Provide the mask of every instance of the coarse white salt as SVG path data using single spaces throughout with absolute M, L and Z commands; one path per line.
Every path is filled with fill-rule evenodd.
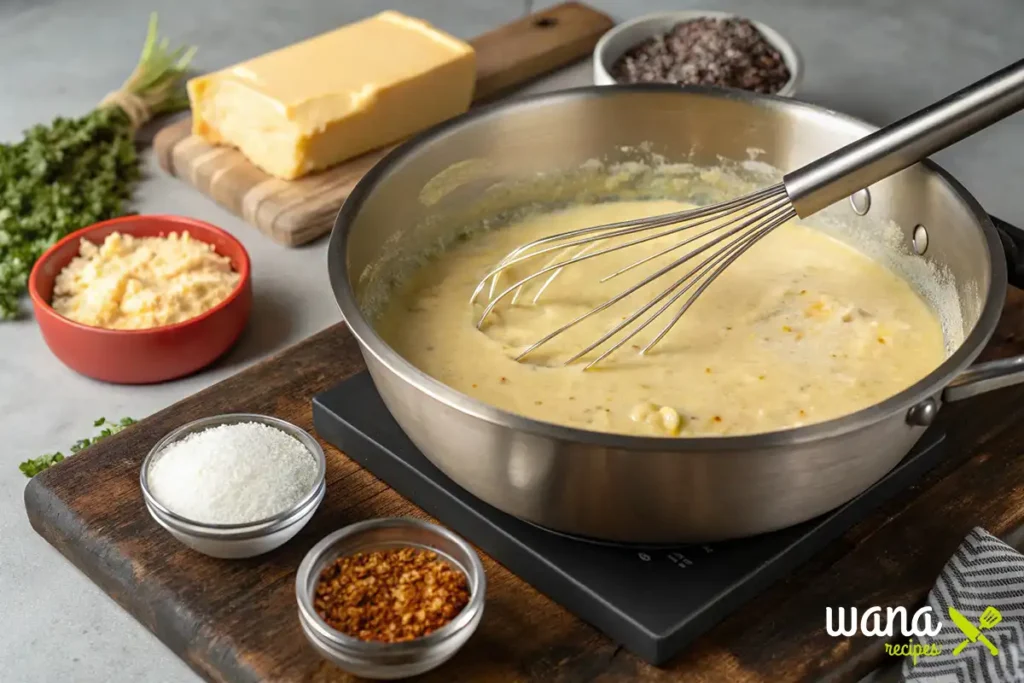
M 243 524 L 269 518 L 295 505 L 313 489 L 317 473 L 317 462 L 307 448 L 297 439 L 277 428 L 262 423 L 248 422 L 217 426 L 193 433 L 169 445 L 156 456 L 148 471 L 148 486 L 153 497 L 171 512 L 192 521 L 210 524 Z

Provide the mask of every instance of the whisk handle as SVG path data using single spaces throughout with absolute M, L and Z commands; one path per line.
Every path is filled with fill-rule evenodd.
M 797 214 L 801 217 L 807 217 L 878 181 L 888 177 L 980 130 L 1024 108 L 1024 60 L 1021 60 L 937 102 L 784 176 L 784 183 Z

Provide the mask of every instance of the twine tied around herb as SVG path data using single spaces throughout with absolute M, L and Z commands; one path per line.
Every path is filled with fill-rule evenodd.
M 99 106 L 103 107 L 114 106 L 119 107 L 128 117 L 133 130 L 137 130 L 152 118 L 153 114 L 148 104 L 140 97 L 129 91 L 117 90 L 109 93 L 100 101 Z
M 187 96 L 180 87 L 189 64 L 197 49 L 193 47 L 181 47 L 170 51 L 168 39 L 157 41 L 157 19 L 154 13 L 150 19 L 149 28 L 140 58 L 135 68 L 120 88 L 107 94 L 99 103 L 99 107 L 119 107 L 126 115 L 134 132 L 156 115 L 180 110 L 188 106 Z

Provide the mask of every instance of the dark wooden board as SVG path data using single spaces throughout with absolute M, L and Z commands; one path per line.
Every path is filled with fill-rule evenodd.
M 290 181 L 274 178 L 253 165 L 237 150 L 224 146 L 214 146 L 191 134 L 191 118 L 186 118 L 169 124 L 154 135 L 153 147 L 161 167 L 256 227 L 277 242 L 287 246 L 299 246 L 328 233 L 341 205 L 364 174 L 395 146 L 375 150 L 320 173 Z M 511 89 L 589 56 L 598 40 L 614 24 L 608 16 L 578 2 L 566 2 L 519 19 L 471 40 L 477 56 L 477 77 L 473 102 L 486 101 L 506 93 Z
M 454 659 L 425 678 L 439 683 L 495 681 L 675 681 L 759 683 L 818 680 L 853 681 L 885 660 L 880 639 L 834 639 L 824 633 L 825 606 L 914 605 L 922 601 L 948 557 L 971 527 L 978 524 L 1005 538 L 1018 532 L 1024 521 L 1024 388 L 1011 388 L 944 409 L 940 418 L 949 426 L 951 443 L 947 462 L 830 545 L 825 551 L 717 626 L 662 670 L 646 665 L 485 557 L 488 586 L 486 613 L 478 633 Z M 357 346 L 341 323 L 264 362 L 184 400 L 32 479 L 24 495 L 33 527 L 200 674 L 210 681 L 344 681 L 349 677 L 319 658 L 304 640 L 297 620 L 293 585 L 295 569 L 306 551 L 329 531 L 370 517 L 424 514 L 336 450 L 324 444 L 328 459 L 327 496 L 310 524 L 290 544 L 264 557 L 239 561 L 212 560 L 182 547 L 146 515 L 138 486 L 139 465 L 149 448 L 170 429 L 195 418 L 226 412 L 249 411 L 277 415 L 312 431 L 311 396 L 364 368 Z M 1000 327 L 985 356 L 991 358 L 1024 352 L 1024 293 L 1011 291 Z

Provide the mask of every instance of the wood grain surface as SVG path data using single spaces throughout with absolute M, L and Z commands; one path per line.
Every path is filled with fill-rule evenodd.
M 879 638 L 831 639 L 824 631 L 825 606 L 912 606 L 922 602 L 943 565 L 971 527 L 979 525 L 1015 543 L 1024 519 L 1024 389 L 1017 386 L 944 408 L 940 415 L 951 436 L 947 461 L 914 486 L 842 536 L 812 560 L 714 628 L 662 669 L 639 661 L 485 556 L 489 592 L 480 630 L 454 659 L 424 679 L 437 682 L 543 681 L 784 683 L 809 680 L 854 681 L 886 659 Z M 139 467 L 147 451 L 168 431 L 190 420 L 219 413 L 248 411 L 276 415 L 312 431 L 311 396 L 364 369 L 357 345 L 341 323 L 268 360 L 160 412 L 32 479 L 24 494 L 32 527 L 209 681 L 348 681 L 350 677 L 319 658 L 305 641 L 297 620 L 293 581 L 299 561 L 315 542 L 338 527 L 372 517 L 424 514 L 335 449 L 324 443 L 328 462 L 326 499 L 308 526 L 286 546 L 261 558 L 226 562 L 202 556 L 178 544 L 146 514 L 138 484 Z M 1024 352 L 1024 292 L 1011 290 L 1000 326 L 984 357 L 995 358 Z
M 195 188 L 283 245 L 296 246 L 307 243 L 329 232 L 340 206 L 363 175 L 394 146 L 373 151 L 323 172 L 292 181 L 278 180 L 254 166 L 237 149 L 214 146 L 191 134 L 191 118 L 186 118 L 172 123 L 156 133 L 152 144 L 161 168 Z M 580 3 L 568 2 L 520 19 L 470 41 L 477 53 L 477 78 L 474 95 L 475 103 L 492 99 L 530 81 L 588 56 L 602 34 L 614 24 L 609 17 Z

